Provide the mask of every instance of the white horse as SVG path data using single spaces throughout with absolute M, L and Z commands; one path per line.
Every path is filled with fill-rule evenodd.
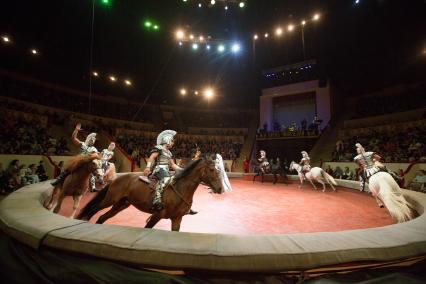
M 333 177 L 324 171 L 322 168 L 316 167 L 311 168 L 311 170 L 304 175 L 302 172 L 302 166 L 297 163 L 293 161 L 292 161 L 290 165 L 290 171 L 293 170 L 297 171 L 299 176 L 300 182 L 299 188 L 301 188 L 303 184 L 305 177 L 311 183 L 315 190 L 317 188 L 313 182 L 314 181 L 316 181 L 321 184 L 323 188 L 322 192 L 325 192 L 326 188 L 325 183 L 328 183 L 335 192 L 336 190 L 333 185 L 337 185 L 337 184 Z
M 378 172 L 370 177 L 368 182 L 369 188 L 372 194 L 376 199 L 380 207 L 386 206 L 386 207 L 393 218 L 395 218 L 398 222 L 402 222 L 407 221 L 413 218 L 415 213 L 414 212 L 413 207 L 404 197 L 400 188 L 396 182 L 389 173 L 385 172 Z

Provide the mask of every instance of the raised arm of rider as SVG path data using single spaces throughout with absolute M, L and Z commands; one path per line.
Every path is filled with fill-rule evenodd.
M 81 128 L 81 124 L 79 123 L 78 122 L 72 134 L 72 137 L 71 138 L 73 143 L 78 146 L 82 143 L 77 137 L 78 133 L 79 132 Z
M 160 152 L 153 152 L 150 156 L 147 161 L 147 163 L 146 167 L 143 172 L 144 175 L 147 176 L 151 173 L 151 167 L 156 158 L 158 157 L 159 153 Z

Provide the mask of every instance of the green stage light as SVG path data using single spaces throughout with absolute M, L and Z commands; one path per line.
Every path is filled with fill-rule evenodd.
M 101 2 L 103 3 L 101 4 L 108 5 L 110 4 L 110 0 L 102 0 Z
M 144 23 L 145 27 L 150 28 L 152 25 L 153 24 L 149 21 L 145 21 Z
M 155 30 L 159 30 L 159 26 L 158 25 L 154 25 L 153 28 Z

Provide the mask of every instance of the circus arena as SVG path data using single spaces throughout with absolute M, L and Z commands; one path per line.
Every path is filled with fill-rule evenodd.
M 426 80 L 425 1 L 350 0 L 346 1 L 218 0 L 128 1 L 113 0 L 47 1 L 4 2 L 0 20 L 0 241 L 0 266 L 4 283 L 390 283 L 426 283 Z

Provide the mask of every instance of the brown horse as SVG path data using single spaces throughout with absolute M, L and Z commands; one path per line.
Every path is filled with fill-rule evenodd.
M 127 174 L 119 177 L 97 194 L 82 210 L 78 216 L 77 219 L 89 220 L 99 211 L 105 208 L 112 206 L 112 208 L 104 214 L 100 216 L 96 223 L 103 223 L 110 218 L 131 205 L 144 212 L 153 214 L 148 219 L 145 228 L 152 228 L 162 219 L 171 219 L 171 230 L 175 231 L 179 231 L 182 217 L 187 214 L 191 207 L 195 191 L 201 182 L 205 183 L 210 186 L 215 193 L 222 193 L 222 185 L 218 170 L 215 166 L 215 162 L 212 159 L 208 158 L 191 161 L 183 171 L 175 175 L 173 183 L 165 188 L 162 195 L 162 202 L 165 208 L 160 211 L 154 211 L 151 209 L 154 192 L 147 183 L 141 181 L 138 174 Z
M 73 218 L 79 205 L 81 199 L 84 193 L 88 190 L 89 184 L 89 180 L 91 173 L 95 176 L 97 180 L 102 182 L 103 174 L 102 165 L 98 155 L 78 155 L 67 161 L 64 169 L 70 173 L 65 179 L 62 184 L 54 188 L 50 197 L 44 204 L 47 209 L 53 208 L 56 202 L 56 205 L 53 211 L 55 213 L 59 213 L 64 197 L 67 196 L 72 196 L 74 201 L 73 206 L 73 211 L 70 217 Z

